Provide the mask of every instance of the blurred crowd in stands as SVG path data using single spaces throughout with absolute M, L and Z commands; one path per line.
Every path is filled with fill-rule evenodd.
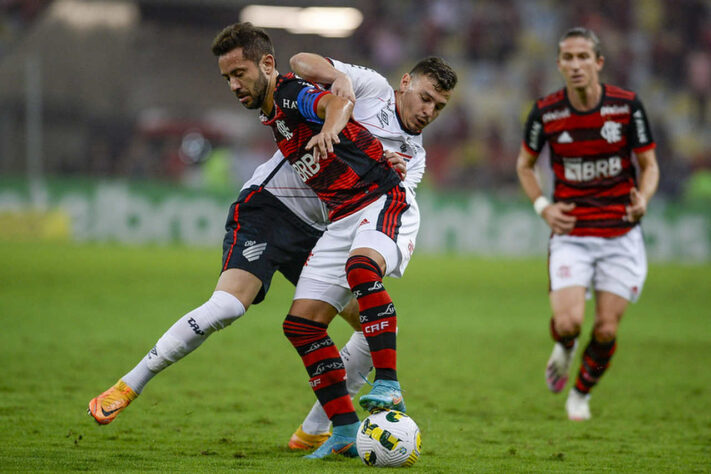
M 330 52 L 333 57 L 374 67 L 396 85 L 403 72 L 419 58 L 432 54 L 444 57 L 458 70 L 460 81 L 452 101 L 440 118 L 425 131 L 428 171 L 425 185 L 440 190 L 493 191 L 519 195 L 515 164 L 525 117 L 533 101 L 563 85 L 555 64 L 557 39 L 569 27 L 583 25 L 598 32 L 606 61 L 602 80 L 638 92 L 651 118 L 661 170 L 660 193 L 676 199 L 696 195 L 711 197 L 711 4 L 706 0 L 418 0 L 361 0 L 353 4 L 364 12 L 364 21 L 348 41 L 339 41 L 343 51 Z M 129 132 L 117 141 L 100 133 L 86 144 L 86 159 L 63 166 L 61 159 L 52 171 L 77 174 L 159 178 L 189 183 L 202 180 L 226 189 L 249 176 L 253 168 L 273 151 L 273 143 L 256 139 L 247 146 L 207 126 L 170 123 L 148 129 L 128 125 Z M 39 0 L 0 0 L 0 55 L 49 2 Z M 282 70 L 287 58 L 281 57 Z

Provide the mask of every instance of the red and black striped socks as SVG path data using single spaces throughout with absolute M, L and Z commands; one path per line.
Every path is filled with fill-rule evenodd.
M 391 299 L 384 287 L 382 281 L 383 276 L 377 263 L 369 257 L 357 255 L 349 258 L 346 264 L 346 273 L 349 285 L 359 304 L 361 326 L 369 346 L 375 371 L 375 380 L 397 380 L 396 361 L 396 341 L 397 319 L 395 309 Z
M 580 393 L 587 394 L 596 385 L 598 381 L 610 364 L 610 361 L 616 349 L 616 339 L 603 343 L 596 340 L 594 334 L 590 342 L 584 351 L 580 368 L 576 381 L 575 388 Z
M 327 325 L 299 317 L 288 315 L 283 324 L 284 333 L 300 355 L 310 378 L 309 382 L 324 410 L 334 426 L 348 425 L 359 421 L 346 387 L 346 370 L 337 348 L 327 333 Z

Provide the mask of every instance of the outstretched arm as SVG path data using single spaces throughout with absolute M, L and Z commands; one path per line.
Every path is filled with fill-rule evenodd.
M 293 72 L 308 81 L 331 86 L 331 92 L 335 95 L 346 98 L 352 102 L 356 100 L 352 82 L 348 75 L 336 69 L 330 62 L 320 55 L 312 53 L 302 52 L 295 55 L 290 58 L 290 66 Z
M 576 218 L 568 214 L 576 205 L 572 203 L 550 203 L 543 195 L 542 191 L 535 175 L 534 168 L 538 156 L 531 153 L 522 145 L 517 160 L 517 172 L 520 183 L 524 191 L 534 205 L 535 210 L 546 222 L 554 233 L 559 234 L 566 234 L 572 231 L 575 225 Z

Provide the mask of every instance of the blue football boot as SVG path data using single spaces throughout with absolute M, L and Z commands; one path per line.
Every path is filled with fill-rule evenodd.
M 395 410 L 405 413 L 406 410 L 399 382 L 391 380 L 377 380 L 373 383 L 373 387 L 370 392 L 359 399 L 359 403 L 362 408 L 370 412 L 378 410 Z

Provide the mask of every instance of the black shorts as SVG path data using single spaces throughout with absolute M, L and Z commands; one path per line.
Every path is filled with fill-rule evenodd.
M 268 191 L 255 186 L 244 190 L 240 194 L 237 201 L 231 205 L 226 224 L 226 232 L 223 242 L 222 271 L 232 268 L 242 269 L 258 277 L 262 283 L 262 287 L 252 304 L 257 304 L 264 300 L 274 273 L 278 269 L 291 283 L 296 284 L 304 264 L 316 242 L 323 232 L 313 228 L 304 222 Z

